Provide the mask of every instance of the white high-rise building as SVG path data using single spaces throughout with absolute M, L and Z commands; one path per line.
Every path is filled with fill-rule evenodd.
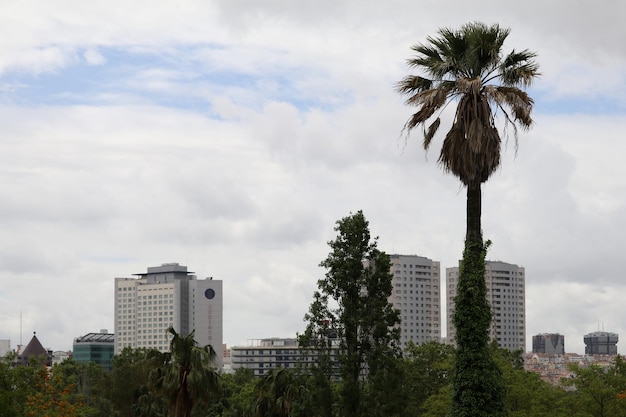
M 409 341 L 419 344 L 426 342 L 441 340 L 441 328 L 440 263 L 424 257 L 413 255 L 390 255 L 392 265 L 391 270 L 393 277 L 393 292 L 389 299 L 394 308 L 400 311 L 401 345 L 404 349 Z
M 498 261 L 486 261 L 485 279 L 487 288 L 487 299 L 492 309 L 492 323 L 490 331 L 490 337 L 498 342 L 500 347 L 512 350 L 521 349 L 525 351 L 526 336 L 525 317 L 525 268 L 519 266 Z M 456 330 L 451 320 L 455 305 L 454 299 L 456 295 L 459 275 L 459 267 L 446 268 L 447 298 L 447 339 L 449 343 L 455 344 Z
M 223 336 L 222 321 L 223 302 L 222 281 L 209 278 L 200 280 L 183 266 L 173 262 L 156 267 L 148 267 L 146 273 L 134 274 L 137 278 L 115 278 L 115 354 L 119 353 L 124 347 L 137 348 L 141 347 L 152 348 L 168 352 L 170 336 L 166 329 L 171 325 L 180 335 L 186 335 L 193 331 L 195 340 L 202 346 L 210 344 L 220 356 Z

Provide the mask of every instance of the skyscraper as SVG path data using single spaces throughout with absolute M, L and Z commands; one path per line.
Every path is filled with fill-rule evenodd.
M 148 267 L 146 273 L 134 274 L 137 278 L 115 278 L 115 354 L 119 353 L 124 347 L 137 348 L 141 347 L 152 348 L 168 352 L 170 336 L 166 331 L 170 325 L 181 335 L 186 335 L 195 330 L 195 340 L 202 346 L 209 344 L 218 352 L 222 350 L 222 312 L 223 308 L 222 281 L 209 278 L 200 280 L 184 266 L 174 263 L 168 263 L 157 267 Z
M 393 275 L 393 292 L 388 301 L 400 311 L 401 345 L 404 349 L 409 341 L 419 344 L 431 341 L 441 341 L 440 276 L 440 263 L 424 257 L 413 255 L 390 255 L 391 261 L 391 271 Z
M 512 350 L 521 349 L 525 351 L 525 269 L 519 266 L 498 261 L 486 261 L 485 279 L 487 288 L 487 299 L 492 308 L 492 323 L 490 331 L 490 337 L 498 342 L 500 347 Z M 452 322 L 452 316 L 455 305 L 454 299 L 456 295 L 460 267 L 446 268 L 447 298 L 447 338 L 449 342 L 454 344 L 456 331 Z

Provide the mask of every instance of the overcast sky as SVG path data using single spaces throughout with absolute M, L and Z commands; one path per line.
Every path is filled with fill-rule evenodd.
M 394 84 L 410 72 L 406 65 L 412 47 L 442 27 L 456 28 L 474 19 L 512 28 L 504 50 L 536 50 L 543 75 L 529 91 L 536 101 L 533 130 L 520 135 L 517 154 L 512 137 L 505 148 L 502 167 L 483 188 L 483 235 L 494 242 L 487 257 L 526 267 L 527 349 L 531 349 L 531 335 L 546 332 L 564 333 L 567 351 L 584 353 L 583 334 L 602 329 L 620 334 L 619 353 L 626 353 L 624 238 L 626 230 L 626 25 L 626 3 L 620 0 L 578 1 L 526 1 L 523 6 L 501 1 L 320 0 L 312 2 L 290 0 L 156 1 L 6 0 L 0 7 L 0 339 L 10 339 L 13 349 L 20 341 L 20 311 L 24 344 L 35 330 L 44 345 L 55 350 L 71 350 L 73 338 L 104 328 L 113 330 L 113 281 L 167 262 L 180 262 L 202 278 L 210 276 L 224 281 L 224 341 L 232 346 L 263 337 L 290 337 L 304 329 L 303 318 L 323 270 L 317 266 L 328 253 L 335 220 L 362 209 L 382 250 L 389 253 L 416 254 L 440 261 L 443 269 L 458 265 L 464 239 L 465 193 L 457 179 L 444 173 L 436 163 L 441 137 L 428 155 L 422 150 L 419 132 L 405 139 L 400 130 L 412 111 L 394 91 Z

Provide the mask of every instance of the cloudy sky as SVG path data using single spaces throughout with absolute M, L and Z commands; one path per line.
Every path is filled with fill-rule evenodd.
M 418 132 L 406 139 L 400 130 L 412 111 L 394 91 L 394 83 L 409 73 L 405 63 L 413 46 L 443 27 L 455 27 L 476 20 L 512 28 L 505 49 L 536 50 L 543 75 L 528 92 L 535 98 L 534 129 L 520 135 L 517 154 L 512 138 L 506 146 L 502 167 L 484 187 L 483 235 L 494 242 L 488 257 L 526 267 L 527 348 L 533 334 L 555 331 L 565 335 L 567 351 L 584 352 L 583 334 L 603 328 L 626 337 L 624 238 L 626 227 L 626 51 L 625 2 L 615 0 L 552 2 L 529 0 L 522 7 L 499 1 L 318 0 L 314 2 L 287 0 L 144 1 L 10 0 L 0 2 L 0 338 L 19 344 L 21 311 L 24 344 L 36 330 L 41 341 L 53 350 L 71 349 L 73 338 L 103 328 L 113 330 L 113 277 L 126 277 L 166 262 L 180 262 L 201 277 L 211 276 L 224 282 L 224 341 L 233 346 L 254 338 L 292 336 L 304 328 L 303 318 L 323 270 L 317 266 L 326 255 L 336 220 L 362 208 L 381 249 L 391 253 L 416 254 L 441 261 L 442 271 L 458 264 L 464 237 L 465 194 L 457 180 L 436 166 L 437 148 L 425 155 Z

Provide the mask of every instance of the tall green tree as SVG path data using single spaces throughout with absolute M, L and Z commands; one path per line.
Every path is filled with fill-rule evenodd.
M 194 337 L 194 331 L 184 336 L 179 335 L 171 326 L 168 331 L 172 336 L 170 343 L 170 351 L 165 353 L 153 352 L 152 356 L 154 367 L 151 377 L 157 392 L 161 393 L 168 399 L 170 407 L 170 415 L 177 417 L 190 417 L 196 406 L 200 404 L 208 404 L 211 399 L 217 397 L 221 390 L 220 377 L 214 366 L 216 354 L 211 345 L 200 347 Z
M 327 269 L 325 278 L 318 280 L 318 290 L 314 295 L 314 301 L 305 317 L 308 324 L 305 332 L 300 339 L 301 345 L 307 347 L 316 346 L 331 352 L 334 339 L 341 380 L 340 403 L 341 414 L 347 417 L 367 415 L 371 410 L 365 410 L 363 394 L 363 378 L 382 383 L 376 376 L 383 373 L 386 365 L 385 358 L 399 355 L 399 314 L 387 300 L 393 290 L 390 257 L 377 249 L 377 238 L 371 238 L 368 222 L 362 212 L 358 211 L 338 221 L 335 230 L 339 233 L 336 239 L 328 243 L 331 249 L 328 257 L 319 265 Z
M 413 46 L 415 57 L 408 59 L 408 65 L 422 74 L 407 76 L 397 84 L 398 93 L 406 96 L 406 104 L 417 107 L 417 111 L 409 118 L 404 127 L 407 134 L 419 126 L 423 127 L 423 146 L 427 151 L 441 124 L 441 114 L 449 103 L 456 105 L 456 111 L 450 128 L 445 135 L 438 160 L 445 170 L 458 177 L 467 190 L 466 228 L 465 245 L 460 271 L 456 304 L 453 320 L 456 330 L 457 350 L 454 369 L 452 415 L 458 417 L 505 416 L 504 388 L 499 371 L 489 353 L 489 327 L 491 320 L 491 310 L 486 298 L 486 288 L 484 280 L 486 245 L 483 241 L 481 222 L 481 186 L 495 171 L 501 162 L 501 137 L 496 117 L 501 116 L 505 125 L 513 127 L 517 146 L 517 126 L 527 130 L 532 124 L 531 113 L 534 101 L 522 88 L 528 87 L 539 74 L 536 54 L 527 50 L 511 52 L 503 56 L 503 45 L 510 31 L 499 26 L 474 22 L 467 24 L 456 30 L 446 28 L 440 29 L 437 36 L 427 38 L 427 43 Z

